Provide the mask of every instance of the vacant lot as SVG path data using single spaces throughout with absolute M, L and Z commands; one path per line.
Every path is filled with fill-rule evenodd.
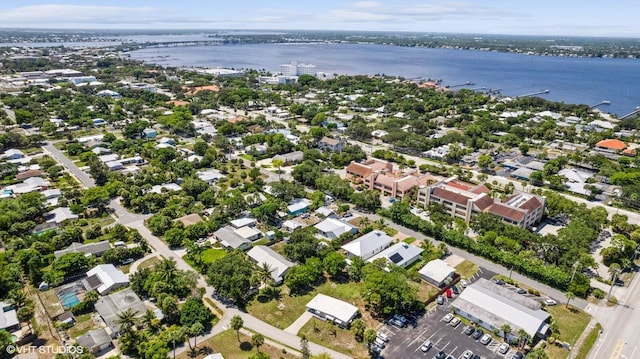
M 557 305 L 548 307 L 547 310 L 556 320 L 559 331 L 559 340 L 569 342 L 572 346 L 580 336 L 587 326 L 590 320 L 590 315 L 581 310 L 570 305 L 568 309 L 563 305 Z
M 310 341 L 346 354 L 354 358 L 368 358 L 368 350 L 364 345 L 356 341 L 353 332 L 342 328 L 314 317 L 300 330 L 299 335 L 304 334 Z
M 246 359 L 256 354 L 256 349 L 251 344 L 251 337 L 240 332 L 239 341 L 235 331 L 231 330 L 227 330 L 202 343 L 197 343 L 197 350 L 193 353 L 187 350 L 176 356 L 177 359 L 203 358 L 209 353 L 221 353 L 225 359 Z M 282 349 L 276 348 L 265 343 L 260 347 L 260 351 L 266 353 L 269 358 L 274 358 L 297 359 L 298 357 L 289 353 L 284 353 Z

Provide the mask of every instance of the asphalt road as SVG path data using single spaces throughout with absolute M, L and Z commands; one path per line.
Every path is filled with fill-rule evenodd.
M 225 308 L 223 316 L 210 332 L 203 336 L 198 338 L 198 343 L 208 339 L 230 328 L 230 321 L 233 316 L 240 315 L 244 322 L 244 327 L 273 339 L 278 342 L 292 348 L 300 348 L 300 338 L 296 335 L 286 332 L 233 307 L 228 307 L 214 297 L 214 288 L 207 284 L 203 275 L 197 275 L 198 287 L 205 288 L 205 296 L 209 298 L 220 308 Z M 154 250 L 165 258 L 175 260 L 178 269 L 189 271 L 194 271 L 182 258 L 177 255 L 161 240 L 150 232 L 144 225 L 145 216 L 130 212 L 116 201 L 112 199 L 110 206 L 118 217 L 118 222 L 126 225 L 131 228 L 138 230 L 141 235 Z M 96 184 L 87 174 L 82 171 L 60 151 L 50 143 L 42 147 L 57 161 L 64 166 L 86 187 L 92 187 Z M 351 357 L 325 347 L 309 342 L 309 348 L 312 354 L 328 353 L 333 359 L 346 359 Z M 175 352 L 187 350 L 184 346 Z

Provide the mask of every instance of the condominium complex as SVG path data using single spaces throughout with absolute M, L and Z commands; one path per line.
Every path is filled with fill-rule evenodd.
M 315 75 L 316 71 L 316 66 L 311 64 L 297 63 L 295 61 L 289 64 L 285 64 L 281 65 L 281 74 L 284 76 L 299 76 L 305 74 L 311 75 Z
M 491 192 L 484 184 L 476 185 L 460 181 L 455 176 L 418 189 L 418 203 L 426 206 L 432 203 L 441 203 L 451 215 L 464 220 L 469 223 L 474 215 L 481 212 L 491 213 L 501 218 L 505 222 L 529 229 L 540 221 L 544 212 L 546 199 L 542 197 L 526 193 L 517 193 L 508 197 L 502 202 L 494 200 L 491 196 Z

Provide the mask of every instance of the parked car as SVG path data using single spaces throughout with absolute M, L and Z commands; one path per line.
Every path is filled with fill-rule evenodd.
M 555 300 L 551 299 L 545 299 L 544 302 L 547 306 L 552 306 L 557 305 L 557 302 Z
M 370 349 L 371 352 L 378 354 L 381 352 L 382 348 L 375 344 L 371 344 Z
M 494 282 L 499 285 L 504 285 L 505 283 L 503 280 L 499 279 Z
M 472 337 L 472 338 L 477 339 L 478 339 L 483 335 L 483 331 L 481 329 L 477 329 L 473 332 Z
M 395 319 L 405 324 L 407 323 L 407 318 L 402 315 L 398 314 L 394 314 L 393 319 Z
M 445 315 L 442 320 L 443 321 L 446 323 L 452 322 L 450 321 L 454 318 L 453 314 L 449 313 Z
M 506 343 L 502 343 L 498 348 L 498 352 L 502 354 L 506 354 L 509 350 L 509 345 Z
M 473 359 L 481 359 L 481 357 L 479 355 L 475 354 L 474 354 L 472 358 Z
M 492 339 L 490 335 L 488 334 L 484 334 L 480 340 L 481 344 L 486 345 L 490 343 Z
M 386 344 L 385 341 L 377 337 L 376 337 L 374 341 L 374 345 L 375 344 L 382 348 L 385 348 Z
M 460 323 L 461 322 L 460 318 L 456 317 L 455 317 L 451 320 L 450 325 L 453 327 L 457 327 Z
M 463 278 L 460 282 L 460 285 L 463 287 L 461 288 L 466 288 L 468 284 L 466 280 L 464 279 Z
M 451 287 L 452 290 L 454 294 L 458 295 L 460 292 L 457 286 L 456 287 L 455 285 Z
M 422 344 L 421 349 L 424 353 L 425 352 L 429 351 L 432 347 L 432 342 L 428 340 Z
M 439 351 L 434 357 L 433 359 L 445 359 L 446 355 L 447 354 L 443 351 Z
M 517 294 L 525 294 L 528 292 L 525 289 L 521 288 L 517 288 L 516 291 Z
M 380 332 L 377 332 L 377 336 L 376 337 L 384 341 L 384 342 L 388 342 L 390 338 L 384 333 Z
M 512 359 L 524 359 L 524 354 L 521 352 L 517 352 L 513 355 Z
M 399 328 L 404 328 L 406 324 L 396 319 L 393 318 L 389 320 L 389 324 L 390 324 Z
M 443 305 L 444 303 L 444 297 L 443 295 L 439 295 L 437 298 L 437 304 L 439 305 Z
M 464 359 L 471 359 L 473 355 L 473 352 L 471 350 L 468 350 L 464 351 L 461 358 Z
M 469 336 L 474 333 L 474 328 L 470 326 L 469 326 L 465 328 L 464 333 L 465 335 Z
M 456 359 L 453 355 L 449 354 L 451 355 L 449 355 L 444 359 Z

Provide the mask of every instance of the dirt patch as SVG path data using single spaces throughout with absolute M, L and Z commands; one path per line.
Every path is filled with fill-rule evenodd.
M 453 254 L 449 256 L 443 260 L 452 267 L 456 267 L 456 266 L 464 261 L 464 258 L 454 254 Z

